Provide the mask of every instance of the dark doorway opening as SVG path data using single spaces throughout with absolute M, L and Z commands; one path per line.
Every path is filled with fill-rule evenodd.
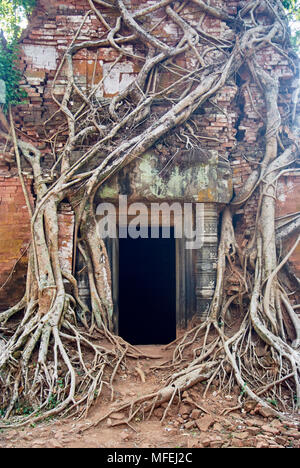
M 176 338 L 176 255 L 174 232 L 170 238 L 166 239 L 161 238 L 155 239 L 119 239 L 119 335 L 132 344 L 168 344 Z

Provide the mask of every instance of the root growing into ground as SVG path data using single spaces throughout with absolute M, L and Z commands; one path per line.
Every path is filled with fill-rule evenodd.
M 68 137 L 52 168 L 52 181 L 43 179 L 41 151 L 35 145 L 17 138 L 12 110 L 0 136 L 15 149 L 16 160 L 31 221 L 32 242 L 30 247 L 26 291 L 23 299 L 15 306 L 0 314 L 0 407 L 3 413 L 1 427 L 24 425 L 59 415 L 84 416 L 106 386 L 114 399 L 114 378 L 127 359 L 139 359 L 141 352 L 114 334 L 109 262 L 104 242 L 98 235 L 93 202 L 99 187 L 121 168 L 140 157 L 160 139 L 180 128 L 188 146 L 200 146 L 189 122 L 193 113 L 219 92 L 246 65 L 266 103 L 264 155 L 242 190 L 223 211 L 219 250 L 216 290 L 207 319 L 170 345 L 174 347 L 173 359 L 161 367 L 169 370 L 169 379 L 157 392 L 137 399 L 117 409 L 128 412 L 127 420 L 117 423 L 129 425 L 137 413 L 150 418 L 153 410 L 164 402 L 168 403 L 163 416 L 164 421 L 175 397 L 181 398 L 182 392 L 201 381 L 207 382 L 207 390 L 214 381 L 222 390 L 231 391 L 237 383 L 241 393 L 241 404 L 245 396 L 280 417 L 283 412 L 298 412 L 300 404 L 300 322 L 279 275 L 299 242 L 299 235 L 292 249 L 280 260 L 277 253 L 275 217 L 276 185 L 283 173 L 291 167 L 298 171 L 299 153 L 293 118 L 289 123 L 292 136 L 284 146 L 280 135 L 282 118 L 278 109 L 279 89 L 278 79 L 257 64 L 256 53 L 266 47 L 272 47 L 289 58 L 286 42 L 287 26 L 279 0 L 263 2 L 258 13 L 257 1 L 248 2 L 236 18 L 199 0 L 177 2 L 162 0 L 143 10 L 129 11 L 122 0 L 117 0 L 108 7 L 118 11 L 116 23 L 109 25 L 102 12 L 106 2 L 90 0 L 91 7 L 59 66 L 53 85 L 53 98 L 68 127 Z M 96 91 L 101 83 L 88 93 L 79 88 L 74 77 L 73 61 L 79 51 L 90 48 L 94 50 L 108 44 L 119 54 L 111 69 L 126 55 L 142 63 L 137 79 L 114 99 L 96 99 Z M 88 274 L 92 307 L 87 306 L 80 300 L 76 277 L 61 268 L 58 243 L 58 205 L 67 198 L 75 213 L 75 251 L 84 261 Z M 255 230 L 247 246 L 242 249 L 234 236 L 233 216 L 255 194 L 259 195 Z M 172 48 L 155 35 L 156 24 L 148 30 L 142 20 L 158 9 L 163 10 L 165 15 L 181 32 L 181 39 Z M 201 28 L 201 20 L 206 14 L 221 20 L 236 34 L 232 41 L 208 37 Z M 79 41 L 80 32 L 92 11 L 107 30 L 105 37 L 95 41 Z M 30 164 L 34 179 L 35 203 L 32 207 L 23 179 L 22 160 Z M 68 82 L 61 102 L 56 98 L 55 89 L 62 67 L 67 67 Z M 190 72 L 174 65 L 174 58 L 189 53 L 198 65 Z M 240 292 L 233 296 L 226 293 L 226 278 L 232 273 L 239 274 Z M 182 12 L 191 5 L 197 9 L 199 24 L 196 29 Z M 140 40 L 148 52 L 143 56 L 131 52 L 124 44 Z M 162 69 L 166 69 L 177 78 L 167 87 L 158 86 Z M 75 163 L 70 163 L 70 154 L 83 145 L 85 149 Z M 291 222 L 286 232 L 290 235 L 299 232 L 298 218 Z M 154 117 L 151 112 L 153 105 L 165 102 L 164 111 Z M 239 327 L 230 325 L 230 317 L 234 310 L 239 310 Z M 219 58 L 212 63 L 208 59 L 211 48 Z M 185 357 L 193 346 L 193 359 Z M 259 15 L 268 17 L 266 23 L 257 19 Z M 105 339 L 106 346 L 99 345 L 99 339 Z

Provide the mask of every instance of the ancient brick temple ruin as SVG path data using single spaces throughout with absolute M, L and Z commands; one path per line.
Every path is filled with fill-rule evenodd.
M 260 90 L 245 68 L 210 99 L 192 118 L 190 132 L 196 134 L 200 144 L 196 148 L 180 129 L 173 132 L 105 183 L 98 192 L 96 202 L 110 202 L 117 206 L 119 195 L 127 195 L 128 202 L 159 203 L 203 203 L 203 246 L 190 251 L 184 248 L 184 239 L 161 239 L 161 244 L 151 246 L 146 239 L 138 246 L 125 239 L 113 239 L 107 243 L 112 268 L 113 296 L 115 307 L 115 325 L 120 334 L 135 341 L 135 337 L 129 337 L 122 330 L 126 306 L 126 281 L 137 282 L 141 273 L 138 264 L 144 250 L 152 253 L 144 261 L 144 279 L 155 268 L 153 257 L 161 262 L 162 275 L 152 287 L 168 289 L 163 310 L 169 311 L 169 342 L 176 336 L 176 326 L 185 327 L 192 318 L 205 316 L 215 288 L 219 225 L 220 215 L 224 207 L 243 186 L 247 178 L 257 166 L 262 154 L 263 126 L 260 115 L 264 113 L 264 101 Z M 66 133 L 65 122 L 55 101 L 62 101 L 67 83 L 66 67 L 59 67 L 67 48 L 76 35 L 75 43 L 102 38 L 105 32 L 105 21 L 101 22 L 87 0 L 38 0 L 36 9 L 21 39 L 21 66 L 24 78 L 22 84 L 28 95 L 27 102 L 14 108 L 14 116 L 19 137 L 37 145 L 43 155 L 44 179 L 50 178 L 55 154 L 63 144 Z M 0 310 L 4 310 L 22 297 L 25 285 L 28 246 L 30 242 L 30 222 L 12 148 L 1 145 L 0 153 Z M 117 50 L 108 43 L 100 48 L 82 48 L 74 57 L 74 77 L 77 88 L 94 92 L 100 101 L 111 99 L 133 82 L 142 65 L 133 55 L 143 55 L 143 48 L 135 41 L 127 45 L 128 54 L 120 58 Z M 74 241 L 74 214 L 70 205 L 64 201 L 60 207 L 60 243 L 61 261 L 66 271 L 73 272 L 78 278 L 80 296 L 88 303 L 89 297 L 88 283 L 82 260 L 72 261 Z M 288 59 L 270 46 L 262 49 L 256 56 L 260 64 L 279 78 L 280 90 L 280 111 L 284 114 L 298 83 Z M 299 173 L 291 172 L 279 179 L 277 206 L 278 223 L 285 223 L 290 215 L 300 211 Z M 246 242 L 254 228 L 257 199 L 253 198 L 235 215 L 234 219 L 241 242 Z M 204 38 L 230 42 L 232 32 L 224 21 L 203 13 L 200 19 Z M 170 45 L 180 37 L 181 31 L 160 9 L 152 13 L 151 21 L 156 21 L 160 39 Z M 227 14 L 236 15 L 243 2 L 236 0 L 212 0 L 212 4 L 226 10 Z M 195 65 L 193 57 L 187 53 L 173 60 L 179 70 L 191 71 Z M 30 167 L 24 162 L 23 172 L 30 196 L 35 198 L 35 189 Z M 185 17 L 198 24 L 197 5 L 187 2 Z M 300 276 L 300 245 L 290 259 L 290 267 Z M 153 297 L 152 312 L 156 307 L 153 290 L 149 297 L 144 289 L 138 299 L 137 309 Z M 146 0 L 129 0 L 125 3 L 135 9 L 154 4 Z M 159 86 L 166 86 L 174 81 L 174 76 L 166 68 Z M 103 7 L 101 11 L 105 20 L 114 24 L 114 12 Z M 234 294 L 239 283 L 233 276 L 228 283 Z M 69 156 L 74 161 L 83 154 L 79 149 Z M 129 251 L 132 259 L 130 270 L 126 259 Z M 155 86 L 153 77 L 148 86 Z

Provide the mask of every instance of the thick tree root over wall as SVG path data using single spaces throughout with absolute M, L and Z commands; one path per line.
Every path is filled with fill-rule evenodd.
M 207 388 L 216 380 L 221 388 L 229 392 L 237 383 L 242 394 L 279 416 L 284 412 L 298 412 L 300 405 L 300 320 L 291 304 L 289 292 L 280 278 L 291 253 L 299 243 L 299 235 L 291 251 L 279 259 L 277 252 L 275 216 L 276 186 L 280 177 L 289 169 L 298 170 L 299 152 L 294 111 L 285 126 L 289 126 L 289 137 L 284 140 L 281 131 L 282 116 L 279 111 L 279 80 L 257 63 L 256 53 L 270 46 L 286 58 L 297 74 L 287 40 L 287 24 L 280 1 L 248 2 L 236 18 L 199 0 L 177 2 L 162 0 L 147 8 L 133 12 L 126 8 L 123 1 L 107 2 L 88 0 L 91 8 L 65 54 L 53 82 L 53 98 L 68 128 L 68 138 L 62 149 L 54 148 L 52 178 L 44 180 L 39 147 L 17 137 L 12 110 L 7 121 L 2 116 L 0 137 L 15 150 L 16 161 L 31 221 L 32 244 L 30 248 L 26 290 L 24 297 L 17 305 L 0 314 L 0 406 L 2 426 L 27 424 L 58 415 L 86 415 L 95 398 L 101 399 L 103 387 L 110 389 L 112 402 L 114 398 L 114 381 L 119 369 L 126 364 L 126 358 L 138 359 L 142 352 L 113 334 L 113 310 L 109 261 L 103 240 L 99 237 L 94 210 L 95 195 L 101 184 L 123 167 L 142 155 L 162 138 L 179 129 L 191 146 L 202 147 L 189 122 L 194 112 L 236 77 L 241 67 L 247 68 L 250 78 L 257 86 L 265 101 L 265 139 L 262 145 L 264 155 L 242 189 L 223 211 L 217 270 L 216 289 L 207 320 L 189 331 L 174 343 L 173 359 L 162 367 L 171 374 L 165 385 L 156 393 L 144 396 L 119 409 L 128 411 L 127 425 L 139 411 L 150 418 L 155 407 L 168 401 L 163 420 L 172 403 L 183 391 L 201 381 L 207 381 Z M 120 54 L 111 68 L 128 55 L 143 63 L 135 81 L 113 99 L 95 99 L 97 87 L 89 93 L 80 89 L 74 80 L 73 60 L 79 50 L 111 46 Z M 76 277 L 61 268 L 58 243 L 58 206 L 66 198 L 75 212 L 75 255 L 80 255 L 84 262 L 89 282 L 91 306 L 87 307 L 80 299 Z M 232 217 L 253 195 L 258 196 L 256 224 L 248 244 L 242 248 L 236 240 Z M 155 36 L 155 29 L 144 26 L 143 20 L 160 7 L 181 33 L 181 40 L 171 47 Z M 221 20 L 234 32 L 235 40 L 215 39 L 202 32 L 201 25 L 205 14 Z M 97 40 L 79 42 L 80 32 L 92 12 L 107 29 L 107 36 Z M 33 206 L 27 193 L 22 171 L 24 160 L 30 165 L 34 179 L 35 201 Z M 190 72 L 174 65 L 173 60 L 184 53 L 193 54 L 197 66 Z M 56 98 L 55 89 L 63 68 L 67 70 L 68 82 L 61 102 Z M 277 239 L 299 232 L 299 215 L 278 233 Z M 240 282 L 239 292 L 233 296 L 227 294 L 226 279 L 235 274 Z M 192 5 L 199 16 L 198 28 L 192 26 L 184 13 L 186 7 Z M 142 57 L 131 52 L 124 44 L 142 42 L 148 52 Z M 177 77 L 168 87 L 158 86 L 163 69 Z M 113 7 L 116 25 L 109 25 L 102 11 Z M 75 163 L 70 163 L 70 155 L 76 150 L 83 154 Z M 163 104 L 154 118 L 151 112 L 154 104 Z M 207 62 L 211 49 L 217 54 L 218 60 Z M 193 349 L 193 358 L 187 357 L 189 349 Z M 237 312 L 238 320 L 230 320 Z M 52 146 L 59 132 L 51 140 Z

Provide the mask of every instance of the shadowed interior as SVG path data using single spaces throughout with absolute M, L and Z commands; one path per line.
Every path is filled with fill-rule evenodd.
M 171 231 L 171 238 L 145 239 L 120 239 L 119 250 L 119 333 L 121 337 L 133 344 L 166 344 L 176 339 L 176 275 L 175 240 Z

